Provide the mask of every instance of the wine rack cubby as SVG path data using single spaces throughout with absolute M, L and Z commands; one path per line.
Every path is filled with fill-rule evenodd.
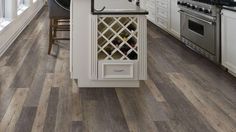
M 105 81 L 110 80 L 145 80 L 147 76 L 146 77 L 147 69 L 147 51 L 146 53 L 147 47 L 147 26 L 146 17 L 142 15 L 98 15 L 92 17 L 92 26 L 91 30 L 92 34 L 91 39 L 91 49 L 90 53 L 91 57 L 90 62 L 90 80 L 101 80 Z
M 98 34 L 97 35 L 97 47 L 98 60 L 137 60 L 138 58 L 138 18 L 136 17 L 121 17 L 105 16 L 103 17 L 98 17 L 97 20 L 97 25 L 98 23 L 97 30 Z

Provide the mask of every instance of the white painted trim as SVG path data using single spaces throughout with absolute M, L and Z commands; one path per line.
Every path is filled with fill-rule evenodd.
M 137 80 L 82 80 L 78 79 L 78 83 L 80 88 L 115 88 L 113 87 L 118 88 L 138 88 L 140 86 L 140 82 Z
M 229 69 L 228 72 L 234 76 L 236 77 L 236 72 L 233 71 Z
M 89 48 L 90 51 L 89 58 L 90 59 L 89 64 L 90 69 L 89 71 L 90 79 L 93 80 L 97 80 L 98 75 L 97 70 L 97 32 L 98 34 L 97 27 L 97 15 L 91 15 L 91 39 L 90 37 L 91 42 Z
M 146 16 L 140 16 L 138 22 L 139 23 L 138 26 L 138 32 L 139 34 L 138 41 L 139 45 L 138 43 L 139 48 L 138 46 L 139 63 L 139 80 L 146 80 L 147 78 L 147 21 Z

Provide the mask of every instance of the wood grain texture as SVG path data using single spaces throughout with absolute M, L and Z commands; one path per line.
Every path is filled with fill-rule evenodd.
M 170 73 L 168 74 L 170 78 L 174 83 L 183 93 L 189 100 L 198 110 L 198 111 L 204 115 L 208 121 L 215 129 L 220 131 L 222 132 L 226 131 L 228 132 L 232 132 L 236 131 L 235 125 L 236 126 L 235 122 L 231 121 L 233 120 L 227 116 L 225 116 L 225 113 L 215 105 L 215 103 L 210 100 L 207 96 L 203 96 L 204 94 L 205 93 L 200 93 L 199 86 L 196 85 L 198 84 L 192 84 L 186 77 L 181 74 L 175 73 Z
M 124 88 L 98 89 L 94 88 L 88 89 L 78 88 L 75 80 L 70 80 L 69 63 L 69 41 L 56 41 L 52 51 L 51 56 L 47 55 L 48 41 L 48 9 L 44 8 L 22 33 L 14 43 L 0 59 L 0 132 L 13 132 L 17 131 L 22 132 L 40 132 L 44 131 L 57 132 L 236 132 L 236 79 L 206 59 L 187 48 L 180 42 L 152 24 L 148 22 L 148 80 L 140 82 L 140 88 L 134 89 Z M 68 36 L 68 32 L 58 32 L 59 37 Z
M 57 88 L 52 88 L 50 94 L 48 105 L 47 113 L 45 121 L 44 130 L 42 131 L 47 132 L 51 132 L 55 131 L 56 120 L 57 114 L 57 108 L 59 97 L 59 89 Z
M 155 125 L 156 125 L 158 130 L 161 132 L 172 132 L 172 131 L 168 124 L 166 123 L 168 122 L 159 121 L 155 121 Z
M 51 90 L 52 86 L 53 78 L 54 77 L 53 74 L 49 73 L 48 73 L 45 79 L 45 81 L 43 85 L 43 89 L 41 95 L 37 109 L 36 118 L 35 116 L 34 123 L 32 128 L 32 132 L 39 132 L 43 131 L 45 119 L 46 119 L 47 111 L 48 107 L 48 103 Z
M 36 113 L 37 108 L 35 107 L 23 107 L 21 114 L 18 120 L 16 125 L 15 132 L 31 132 L 32 127 L 33 123 Z
M 83 112 L 83 120 L 85 124 L 84 124 L 86 127 L 86 131 L 108 132 L 112 131 L 114 132 L 118 132 L 122 131 L 123 132 L 127 132 L 129 131 L 123 114 L 118 100 L 116 94 L 115 89 L 80 89 L 80 93 Z
M 17 89 L 11 101 L 3 118 L 0 123 L 0 131 L 3 132 L 8 132 L 6 131 L 13 132 L 15 130 L 15 126 L 17 122 L 19 117 L 20 117 L 24 102 L 27 96 L 29 89 L 27 88 L 19 88 L 21 89 Z

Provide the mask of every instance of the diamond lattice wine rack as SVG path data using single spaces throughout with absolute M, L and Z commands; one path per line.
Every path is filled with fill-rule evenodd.
M 98 17 L 98 30 L 97 28 L 98 32 L 97 45 L 98 47 L 97 51 L 98 55 L 98 60 L 137 60 L 138 58 L 138 29 L 138 21 L 137 17 L 112 17 L 106 16 L 104 17 Z

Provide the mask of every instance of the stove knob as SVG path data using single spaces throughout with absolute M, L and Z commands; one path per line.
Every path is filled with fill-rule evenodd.
M 206 9 L 202 8 L 197 9 L 201 12 L 202 12 Z
M 210 9 L 206 9 L 205 8 L 204 13 L 209 14 L 211 13 L 211 10 Z
M 205 8 L 203 12 L 205 13 L 208 13 L 208 10 L 206 9 Z
M 188 4 L 188 7 L 191 8 L 194 6 L 192 4 Z
M 181 5 L 186 6 L 188 4 L 186 2 L 182 2 Z
M 186 6 L 190 8 L 191 4 L 190 6 L 190 3 L 186 3 Z

